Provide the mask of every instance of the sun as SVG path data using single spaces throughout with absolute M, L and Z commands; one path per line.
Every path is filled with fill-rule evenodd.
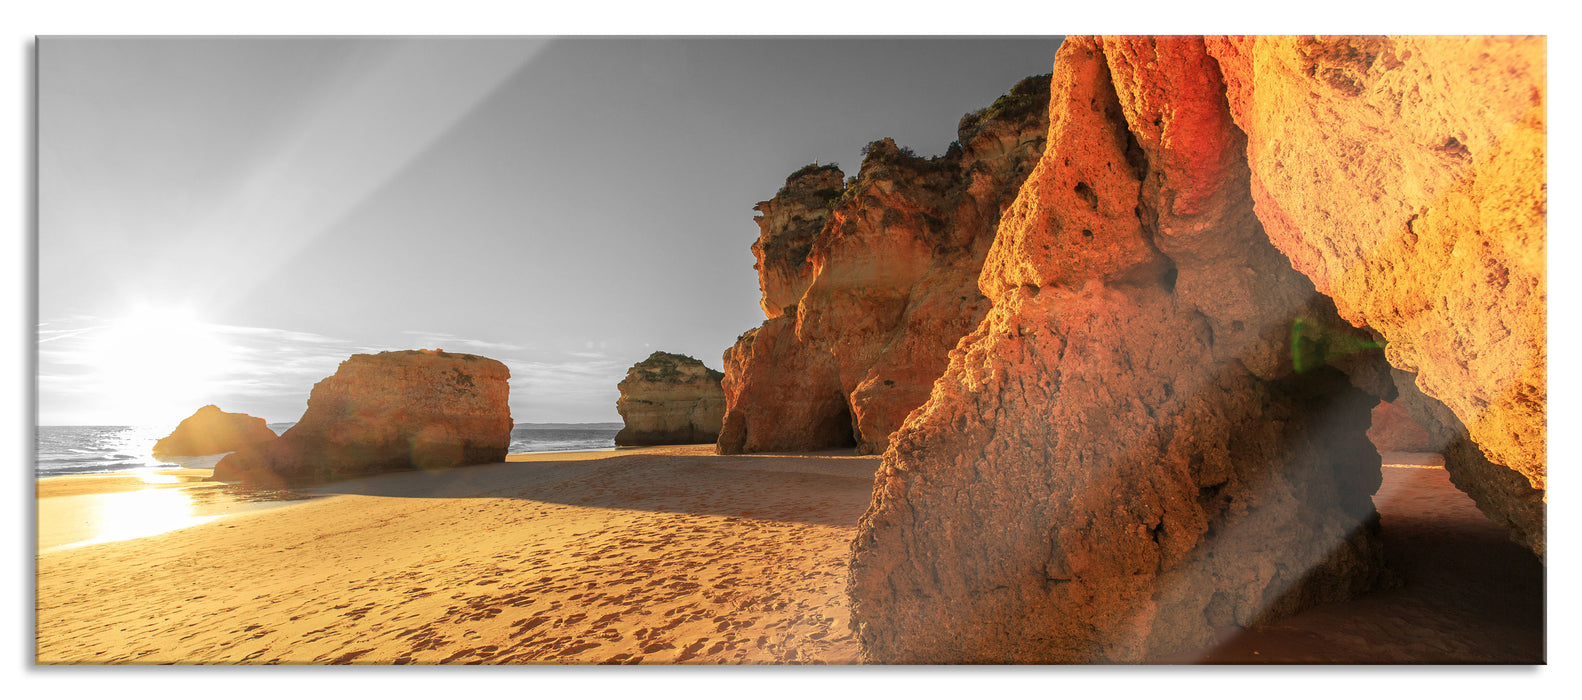
M 215 383 L 224 376 L 231 353 L 214 326 L 201 322 L 190 308 L 175 306 L 164 307 L 141 305 L 101 329 L 96 338 L 92 363 L 102 401 L 133 424 L 171 426 L 203 405 L 215 402 L 218 392 Z

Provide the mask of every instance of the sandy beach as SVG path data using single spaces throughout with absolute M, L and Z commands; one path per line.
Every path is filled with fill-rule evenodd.
M 390 475 L 314 488 L 283 500 L 200 481 L 203 469 L 161 472 L 155 483 L 128 476 L 58 476 L 39 480 L 36 661 L 45 664 L 275 663 L 288 664 L 529 663 L 850 664 L 857 658 L 844 591 L 849 544 L 868 501 L 877 458 L 841 452 L 718 457 L 710 444 L 597 452 L 514 455 L 502 464 Z M 1171 663 L 1540 663 L 1544 660 L 1543 567 L 1488 520 L 1428 461 L 1395 454 L 1376 498 L 1402 586 L 1347 603 L 1316 608 L 1270 626 L 1229 635 L 1220 648 L 1158 661 Z M 190 504 L 185 527 L 139 538 L 95 542 L 91 499 L 161 494 Z

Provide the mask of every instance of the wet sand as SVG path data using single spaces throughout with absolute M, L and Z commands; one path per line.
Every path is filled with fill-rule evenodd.
M 41 663 L 646 663 L 856 663 L 844 590 L 849 543 L 868 501 L 877 458 L 839 454 L 717 456 L 701 445 L 586 453 L 518 455 L 503 464 L 384 476 L 312 489 L 313 499 L 245 509 L 151 537 L 41 549 L 37 557 L 37 662 Z M 1540 663 L 1543 658 L 1543 568 L 1451 487 L 1441 468 L 1388 467 L 1377 501 L 1403 587 L 1319 609 L 1231 637 L 1219 648 L 1161 661 L 1183 663 Z M 40 536 L 61 530 L 59 502 L 115 489 L 145 490 L 132 482 L 102 476 L 40 479 Z M 210 505 L 241 498 L 206 483 L 145 484 L 150 491 L 209 493 Z

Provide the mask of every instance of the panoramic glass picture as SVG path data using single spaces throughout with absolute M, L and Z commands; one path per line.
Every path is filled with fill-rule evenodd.
M 42 37 L 36 40 L 37 263 L 34 615 L 35 664 L 1507 664 L 1546 664 L 1547 45 L 1545 36 L 507 37 L 502 38 L 144 37 Z

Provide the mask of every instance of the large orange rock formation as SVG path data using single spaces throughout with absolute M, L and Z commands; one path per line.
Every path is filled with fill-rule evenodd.
M 418 469 L 435 470 L 464 465 L 503 461 L 509 445 L 512 424 L 508 402 L 509 369 L 496 360 L 468 354 L 412 350 L 354 355 L 340 364 L 335 374 L 314 385 L 303 417 L 276 441 L 263 447 L 235 452 L 217 463 L 212 480 L 237 481 L 269 486 L 333 481 L 391 471 Z
M 1465 432 L 1480 454 L 1446 455 L 1451 479 L 1497 521 L 1521 523 L 1518 539 L 1543 554 L 1543 496 L 1546 486 L 1546 49 L 1543 37 L 1249 37 L 1210 39 L 1209 48 L 1226 77 L 1231 114 L 1249 138 L 1247 151 L 1258 214 L 1274 244 L 1324 293 L 1333 297 L 1343 318 L 1382 334 L 1391 365 L 1414 375 L 1420 393 L 1450 408 L 1456 433 Z M 1501 477 L 1494 487 L 1486 463 L 1521 476 L 1525 489 Z
M 723 373 L 708 369 L 701 361 L 687 356 L 655 351 L 646 359 L 634 365 L 618 386 L 620 394 L 616 407 L 626 425 L 615 437 L 615 443 L 622 446 L 639 445 L 711 443 L 717 440 L 724 413 L 725 401 L 721 383 Z
M 1058 53 L 1052 89 L 1048 149 L 1002 222 L 979 284 L 994 304 L 983 322 L 957 346 L 930 397 L 892 438 L 853 549 L 849 593 L 865 660 L 881 662 L 1128 662 L 1201 646 L 1226 626 L 1244 626 L 1366 590 L 1384 580 L 1371 496 L 1379 483 L 1379 456 L 1365 436 L 1376 401 L 1396 398 L 1442 442 L 1453 474 L 1490 514 L 1541 553 L 1543 298 L 1542 42 L 1471 39 L 1372 40 L 1073 38 Z
M 761 234 L 754 246 L 767 323 L 745 334 L 725 355 L 727 411 L 718 447 L 722 453 L 816 449 L 855 444 L 862 453 L 881 453 L 906 416 L 927 398 L 930 386 L 944 369 L 947 351 L 980 320 L 989 305 L 975 284 L 1000 216 L 1042 152 L 1046 129 L 1047 76 L 1025 79 L 988 109 L 965 116 L 958 126 L 958 140 L 944 156 L 921 158 L 886 138 L 868 145 L 859 174 L 842 189 L 841 171 L 834 166 L 811 166 L 793 174 L 775 198 L 758 205 Z
M 842 392 L 834 365 L 829 356 L 814 346 L 798 341 L 795 315 L 782 315 L 744 333 L 724 355 L 724 378 L 722 384 L 726 397 L 726 409 L 717 448 L 721 454 L 814 450 L 855 445 L 847 396 Z
M 199 409 L 191 416 L 181 421 L 171 434 L 158 440 L 152 449 L 154 457 L 211 455 L 234 451 L 271 442 L 279 437 L 267 425 L 264 419 L 241 413 L 227 413 L 212 404 Z

